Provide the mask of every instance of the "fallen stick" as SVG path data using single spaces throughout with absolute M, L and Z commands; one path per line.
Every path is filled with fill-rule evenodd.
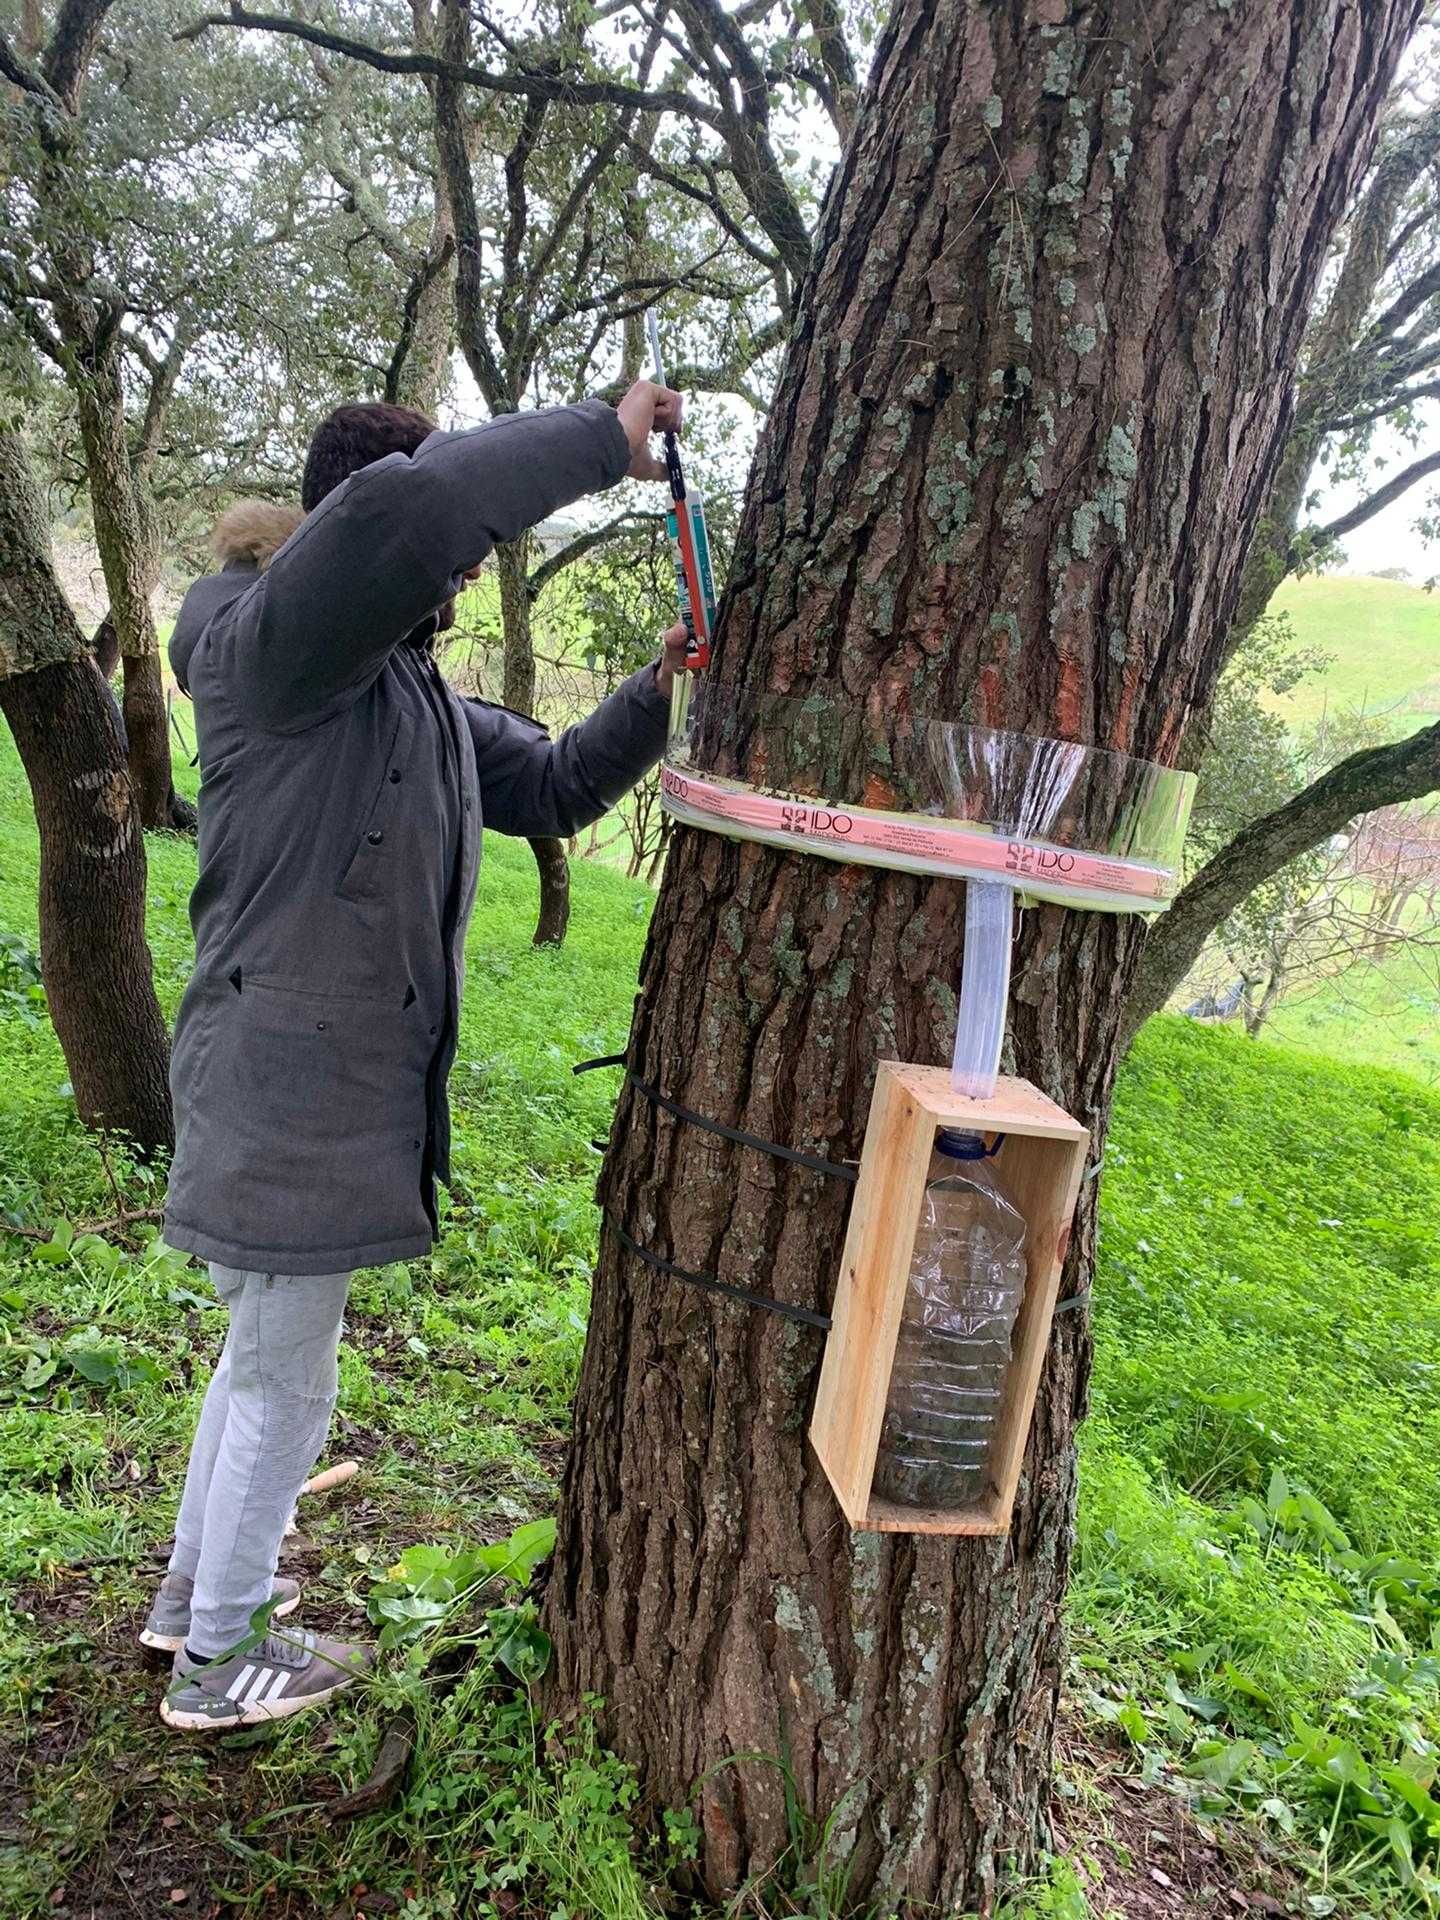
M 341 1462 L 314 1475 L 303 1484 L 300 1490 L 301 1496 L 328 1491 L 350 1480 L 359 1472 L 359 1464 L 355 1459 Z M 288 1536 L 298 1531 L 298 1508 L 293 1506 L 284 1532 Z
M 354 1460 L 347 1460 L 319 1472 L 306 1481 L 300 1490 L 301 1494 L 313 1494 L 325 1492 L 348 1481 L 359 1472 L 359 1463 Z
M 387 1728 L 368 1777 L 360 1787 L 331 1804 L 328 1815 L 332 1823 L 341 1823 L 376 1812 L 389 1802 L 401 1785 L 414 1747 L 417 1726 L 413 1710 L 407 1707 L 400 1710 Z

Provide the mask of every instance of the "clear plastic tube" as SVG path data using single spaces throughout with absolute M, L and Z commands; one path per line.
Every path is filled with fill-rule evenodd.
M 952 1085 L 963 1096 L 986 1099 L 994 1095 L 1006 1023 L 1014 915 L 1015 889 L 1001 882 L 970 879 L 966 885 L 966 922 L 961 984 L 952 1066 Z

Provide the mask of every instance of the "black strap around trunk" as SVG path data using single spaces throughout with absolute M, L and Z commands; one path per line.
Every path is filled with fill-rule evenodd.
M 645 1082 L 629 1068 L 626 1055 L 619 1053 L 589 1059 L 572 1066 L 576 1076 L 600 1068 L 623 1067 L 634 1089 L 652 1104 L 686 1123 L 746 1147 L 853 1185 L 857 1178 L 857 1169 L 799 1149 L 791 1148 L 716 1121 L 689 1108 Z M 833 1324 L 830 1316 L 771 1298 L 709 1276 L 692 1272 L 638 1244 L 609 1212 L 604 1217 L 625 1249 L 650 1267 L 684 1283 L 828 1332 Z M 1089 1297 L 1089 1285 L 1054 1308 L 1055 1316 L 1082 1309 Z M 604 1142 L 593 1142 L 600 1151 Z
M 644 1263 L 672 1278 L 750 1306 L 765 1309 L 793 1321 L 828 1331 L 832 1324 L 830 1316 L 765 1296 L 706 1275 L 697 1274 L 639 1245 L 608 1212 L 605 1219 L 625 1249 Z
M 624 1067 L 629 1081 L 644 1099 L 683 1122 L 749 1148 L 853 1185 L 857 1177 L 856 1170 L 820 1156 L 767 1140 L 746 1131 L 715 1121 L 668 1097 L 631 1071 L 624 1054 L 612 1054 L 577 1063 L 571 1070 L 576 1075 L 606 1067 Z M 770 1311 L 795 1322 L 828 1331 L 833 1323 L 828 1315 L 774 1299 L 707 1275 L 697 1274 L 644 1247 L 640 1246 L 609 1213 L 604 1216 L 624 1248 L 642 1262 L 673 1278 L 740 1303 Z
M 654 1105 L 686 1123 L 749 1148 L 853 1185 L 858 1177 L 856 1168 L 828 1160 L 820 1155 L 789 1147 L 714 1120 L 663 1094 L 628 1068 L 625 1054 L 615 1054 L 581 1062 L 571 1069 L 577 1075 L 603 1067 L 627 1066 L 627 1079 L 641 1095 Z

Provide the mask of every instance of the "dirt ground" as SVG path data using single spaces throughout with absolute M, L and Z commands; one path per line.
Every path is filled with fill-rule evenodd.
M 275 1812 L 259 1765 L 268 1731 L 184 1744 L 161 1732 L 154 1713 L 164 1670 L 143 1660 L 133 1643 L 138 1617 L 114 1614 L 101 1638 L 89 1637 L 104 1570 L 93 1571 L 17 1597 L 17 1606 L 46 1631 L 70 1642 L 75 1654 L 24 1745 L 0 1742 L 0 1842 L 32 1844 L 55 1838 L 32 1829 L 47 1777 L 87 1752 L 87 1779 L 110 1803 L 102 1838 L 77 1855 L 47 1909 L 58 1920 L 127 1920 L 169 1913 L 212 1920 L 242 1912 L 269 1920 L 322 1920 L 309 1897 L 268 1887 L 246 1864 L 241 1834 L 256 1818 L 267 1818 L 268 1846 L 282 1850 L 287 1826 L 327 1819 L 326 1806 L 336 1791 L 333 1774 L 320 1771 L 300 1802 Z M 1064 1740 L 1063 1782 L 1054 1807 L 1056 1846 L 1074 1861 L 1087 1884 L 1093 1920 L 1189 1920 L 1296 1914 L 1302 1911 L 1297 1886 L 1243 1829 L 1199 1824 L 1175 1794 L 1136 1779 L 1129 1756 L 1097 1747 L 1073 1730 Z M 352 1920 L 396 1910 L 393 1899 L 358 1886 L 343 1904 L 326 1908 L 323 1920 Z M 302 1537 L 292 1540 L 285 1567 L 302 1579 L 319 1571 L 320 1554 Z M 337 1625 L 363 1628 L 358 1616 Z M 351 1518 L 364 1527 L 363 1506 Z
M 1198 1916 L 1287 1915 L 1303 1912 L 1300 1893 L 1292 1875 L 1265 1853 L 1252 1833 L 1234 1823 L 1201 1824 L 1174 1792 L 1144 1783 L 1133 1771 L 1133 1756 L 1100 1748 L 1073 1731 L 1066 1737 L 1064 1777 L 1075 1797 L 1057 1796 L 1053 1813 L 1058 1848 L 1077 1862 L 1089 1886 L 1094 1920 L 1190 1920 Z

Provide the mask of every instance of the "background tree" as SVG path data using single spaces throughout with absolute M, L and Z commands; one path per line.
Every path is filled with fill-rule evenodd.
M 398 239 L 377 187 L 377 170 L 345 151 L 356 143 L 333 111 L 325 119 L 325 161 L 390 257 L 410 271 L 420 299 L 428 261 L 454 256 L 456 335 L 466 366 L 490 415 L 619 388 L 642 369 L 642 316 L 651 302 L 667 301 L 667 322 L 693 349 L 675 378 L 713 390 L 739 387 L 781 332 L 774 301 L 789 298 L 789 280 L 779 259 L 749 242 L 718 181 L 692 168 L 690 194 L 677 194 L 675 169 L 655 157 L 662 133 L 648 82 L 657 59 L 674 57 L 661 21 L 646 21 L 632 82 L 555 84 L 556 75 L 585 67 L 592 56 L 579 16 L 537 26 L 522 18 L 508 30 L 487 15 L 478 25 L 497 66 L 476 65 L 471 11 L 449 0 L 415 0 L 406 24 L 386 8 L 364 21 L 376 37 L 358 38 L 303 21 L 233 10 L 196 24 L 264 27 L 304 44 L 328 88 L 353 89 L 344 67 L 422 75 L 433 114 L 433 149 L 415 163 L 435 170 L 440 221 L 419 259 Z M 637 511 L 625 508 L 542 558 L 528 535 L 495 551 L 504 661 L 499 696 L 508 707 L 533 712 L 536 690 L 533 608 L 540 594 L 574 561 L 598 558 L 609 541 L 637 524 Z M 568 922 L 568 870 L 561 842 L 532 840 L 542 883 L 537 943 L 558 943 Z M 753 65 L 755 54 L 717 7 L 715 28 L 734 42 L 729 58 Z M 375 44 L 382 30 L 408 25 L 411 50 L 399 55 Z M 788 215 L 809 250 L 792 190 L 784 186 Z M 781 176 L 768 139 L 760 170 Z
M 816 147 L 814 109 L 818 107 L 840 141 L 849 136 L 859 84 L 849 30 L 868 45 L 881 10 L 866 0 L 846 10 L 831 0 L 764 0 L 731 14 L 716 0 L 685 0 L 664 9 L 647 4 L 565 10 L 540 33 L 523 8 L 477 10 L 468 30 L 453 0 L 412 0 L 409 16 L 383 6 L 340 29 L 309 17 L 257 11 L 231 0 L 226 10 L 202 14 L 188 31 L 199 34 L 213 27 L 257 28 L 284 33 L 387 73 L 450 82 L 493 97 L 576 109 L 617 108 L 643 116 L 625 131 L 629 156 L 642 172 L 699 208 L 771 277 L 777 308 L 786 313 L 809 263 L 812 214 L 829 172 L 830 155 Z M 665 133 L 658 143 L 649 137 L 648 116 L 664 116 Z M 651 73 L 662 48 L 666 65 Z M 702 384 L 687 372 L 686 386 Z
M 1349 203 L 1417 6 L 1244 0 L 1216 15 L 1170 0 L 985 6 L 900 0 L 828 201 L 774 408 L 758 449 L 722 620 L 712 696 L 744 710 L 774 692 L 956 716 L 1172 760 L 1213 694 L 1249 542 L 1286 440 L 1291 380 L 1328 244 Z M 733 1889 L 786 1857 L 788 1792 L 827 1827 L 853 1905 L 874 1898 L 987 1910 L 1003 1858 L 1032 1859 L 1042 1840 L 1061 1661 L 1058 1626 L 1074 1512 L 1074 1425 L 1082 1413 L 1091 1346 L 1083 1313 L 1057 1320 L 1010 1538 L 991 1542 L 849 1534 L 803 1438 L 820 1346 L 813 1334 L 682 1287 L 627 1253 L 618 1233 L 679 1263 L 814 1309 L 828 1304 L 841 1251 L 844 1196 L 831 1184 L 658 1114 L 631 1089 L 621 1099 L 601 1187 L 607 1214 L 548 1606 L 560 1703 L 602 1694 L 608 1734 L 662 1806 L 697 1796 L 706 1882 Z M 944 1057 L 960 955 L 959 888 L 681 831 L 675 834 L 649 940 L 629 1057 L 644 1080 L 714 1120 L 846 1159 L 858 1152 L 875 1059 Z M 1011 1031 L 1015 1067 L 1085 1121 L 1101 1151 L 1141 933 L 1131 919 L 1042 908 L 1026 915 L 1017 945 Z M 1095 1181 L 1070 1246 L 1065 1291 L 1084 1289 L 1093 1255 Z
M 162 537 L 153 488 L 182 368 L 203 337 L 231 324 L 227 306 L 279 232 L 259 205 L 276 191 L 276 169 L 250 174 L 260 185 L 249 197 L 235 189 L 235 157 L 270 102 L 234 91 L 234 60 L 193 61 L 181 85 L 166 9 L 125 9 L 125 45 L 108 42 L 103 31 L 114 0 L 96 0 L 84 9 L 86 32 L 76 37 L 77 5 L 61 5 L 46 45 L 29 62 L 7 44 L 5 66 L 19 91 L 7 117 L 6 239 L 0 249 L 0 290 L 14 328 L 60 375 L 74 403 L 94 531 L 110 603 L 109 622 L 123 665 L 125 726 L 137 803 L 146 826 L 193 823 L 193 813 L 174 797 L 158 634 L 151 601 L 162 563 Z M 62 91 L 46 77 L 61 65 L 68 79 Z M 280 208 L 279 231 L 289 227 L 290 210 Z
M 51 1016 L 69 1068 L 78 1111 L 86 1124 L 124 1133 L 145 1151 L 173 1144 L 167 1075 L 168 1040 L 154 991 L 144 927 L 145 849 L 115 706 L 53 571 L 49 550 L 49 511 L 18 432 L 0 431 L 0 708 L 14 735 L 33 795 L 41 848 L 40 927 L 42 972 Z
M 1228 653 L 1244 652 L 1277 587 L 1290 572 L 1333 558 L 1339 542 L 1440 470 L 1434 423 L 1440 384 L 1440 111 L 1435 101 L 1436 47 L 1431 27 L 1419 57 L 1392 94 L 1372 164 L 1345 227 L 1338 268 L 1309 325 L 1287 442 L 1246 560 L 1242 589 L 1225 644 Z M 1151 933 L 1139 973 L 1130 1024 L 1134 1030 L 1176 992 L 1209 939 L 1254 889 L 1280 885 L 1287 862 L 1313 851 L 1367 810 L 1408 802 L 1440 786 L 1440 727 L 1366 753 L 1347 769 L 1330 768 L 1314 791 L 1290 793 L 1274 813 L 1249 815 L 1243 836 L 1209 845 L 1207 864 Z M 1361 498 L 1327 521 L 1311 520 L 1311 492 L 1317 470 L 1332 484 L 1359 485 Z M 1416 457 L 1391 472 L 1395 445 L 1407 445 Z
M 1391 944 L 1405 936 L 1407 916 L 1417 908 L 1433 919 L 1440 888 L 1440 813 L 1433 805 L 1413 803 L 1379 810 L 1365 817 L 1351 837 L 1347 848 L 1349 872 L 1371 890 L 1376 933 L 1370 951 L 1378 958 Z
M 1431 896 L 1437 817 L 1430 803 L 1412 802 L 1342 822 L 1260 881 L 1214 927 L 1192 970 L 1186 1011 L 1203 1018 L 1238 1017 L 1254 1038 L 1283 998 L 1306 983 L 1334 981 L 1352 968 L 1373 966 L 1406 942 L 1418 948 L 1429 932 L 1414 907 Z M 1223 674 L 1204 727 L 1207 741 L 1186 849 L 1187 869 L 1202 872 L 1257 822 L 1288 807 L 1345 761 L 1396 741 L 1394 716 L 1337 712 L 1296 734 L 1273 702 L 1330 663 L 1324 655 L 1296 643 L 1288 615 L 1270 614 L 1255 623 Z

